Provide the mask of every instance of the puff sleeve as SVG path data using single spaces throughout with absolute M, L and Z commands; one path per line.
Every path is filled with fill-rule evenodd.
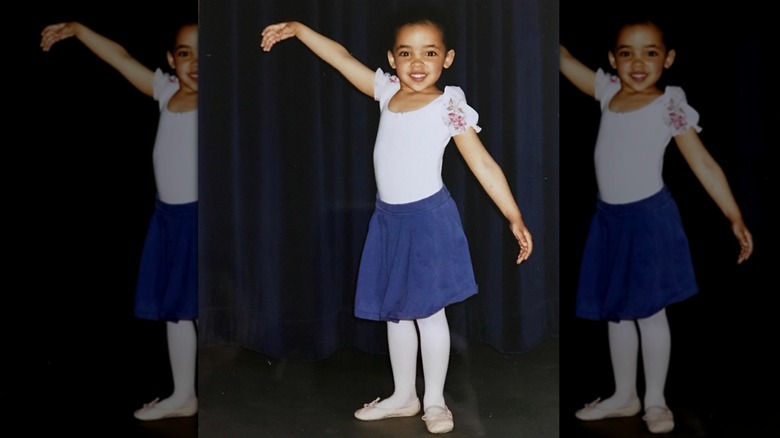
M 482 129 L 477 124 L 479 117 L 477 112 L 467 104 L 465 95 L 460 87 L 450 86 L 446 86 L 444 92 L 444 97 L 442 107 L 442 119 L 452 135 L 457 135 L 466 131 L 469 127 L 473 127 L 477 133 Z
M 701 132 L 702 128 L 698 124 L 699 120 L 699 116 L 698 112 L 688 105 L 685 94 L 681 88 L 669 86 L 666 89 L 663 100 L 663 120 L 670 130 L 673 137 L 686 131 L 690 128 L 694 128 L 697 132 Z
M 374 99 L 379 102 L 380 110 L 386 108 L 387 104 L 392 97 L 400 88 L 400 83 L 398 77 L 385 72 L 380 68 L 376 70 L 374 81 Z
M 162 110 L 164 105 L 166 104 L 169 99 L 179 88 L 178 78 L 176 76 L 165 73 L 159 68 L 154 72 L 153 85 L 153 98 L 160 104 L 160 110 Z
M 620 79 L 616 76 L 607 73 L 599 68 L 596 73 L 595 82 L 595 91 L 594 96 L 596 100 L 600 102 L 601 108 L 603 111 L 606 106 L 620 89 L 621 87 Z

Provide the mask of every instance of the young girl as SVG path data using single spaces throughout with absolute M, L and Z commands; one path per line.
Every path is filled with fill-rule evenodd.
M 153 153 L 154 174 L 158 192 L 154 214 L 151 219 L 140 265 L 135 302 L 135 315 L 140 318 L 166 321 L 168 348 L 174 383 L 174 393 L 160 402 L 158 398 L 135 411 L 134 416 L 140 420 L 156 420 L 164 418 L 194 416 L 197 412 L 197 398 L 195 393 L 197 292 L 197 135 L 198 73 L 198 24 L 187 24 L 178 29 L 173 46 L 167 54 L 169 65 L 175 72 L 175 77 L 160 70 L 152 71 L 130 56 L 124 48 L 77 22 L 68 22 L 48 26 L 43 30 L 41 45 L 44 51 L 49 51 L 54 43 L 74 36 L 101 59 L 116 69 L 137 89 L 158 101 L 161 113 Z
M 380 69 L 373 71 L 358 61 L 342 46 L 298 22 L 273 24 L 263 29 L 261 47 L 266 52 L 281 40 L 296 37 L 319 57 L 335 68 L 360 91 L 378 101 L 381 114 L 374 150 L 374 166 L 378 192 L 375 211 L 371 219 L 360 265 L 354 311 L 357 317 L 387 322 L 389 350 L 394 382 L 394 393 L 383 401 L 378 398 L 355 412 L 355 418 L 366 421 L 416 415 L 422 408 L 415 388 L 419 331 L 425 386 L 423 419 L 430 433 L 446 433 L 454 428 L 453 417 L 445 402 L 443 393 L 449 359 L 450 341 L 445 309 L 447 305 L 464 300 L 477 292 L 467 244 L 456 207 L 441 179 L 442 156 L 451 137 L 475 176 L 506 218 L 520 248 L 516 263 L 526 260 L 532 252 L 532 240 L 501 169 L 488 153 L 478 137 L 477 114 L 466 102 L 464 93 L 457 87 L 438 88 L 437 83 L 443 70 L 452 64 L 456 52 L 447 45 L 443 25 L 426 17 L 414 17 L 396 26 L 393 46 L 387 53 L 388 63 L 397 73 L 391 76 Z
M 674 418 L 666 403 L 664 392 L 670 354 L 671 339 L 665 309 L 670 304 L 684 300 L 697 293 L 690 253 L 677 207 L 662 179 L 663 154 L 672 137 L 691 169 L 728 220 L 741 248 L 737 263 L 747 261 L 753 249 L 753 241 L 722 171 L 699 139 L 698 113 L 687 103 L 683 89 L 671 86 L 659 89 L 657 84 L 664 70 L 672 66 L 676 53 L 668 47 L 662 29 L 652 21 L 633 21 L 622 25 L 608 57 L 616 75 L 599 70 L 594 72 L 574 58 L 564 47 L 560 47 L 560 70 L 576 87 L 600 102 L 602 113 L 595 153 L 596 176 L 599 195 L 582 261 L 576 305 L 577 317 L 608 321 L 608 335 L 615 382 L 615 394 L 604 400 L 597 399 L 576 412 L 576 417 L 585 421 L 637 415 L 642 408 L 636 389 L 637 357 L 640 339 L 645 377 L 644 420 L 651 433 L 665 433 L 674 429 Z

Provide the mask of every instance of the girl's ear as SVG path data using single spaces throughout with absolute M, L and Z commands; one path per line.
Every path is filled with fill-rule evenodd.
M 167 50 L 166 54 L 168 62 L 170 67 L 175 70 L 174 58 L 171 52 Z
M 395 69 L 396 67 L 394 56 L 392 52 L 393 51 L 388 50 L 387 53 L 388 61 L 391 68 Z
M 665 68 L 669 68 L 673 64 L 676 54 L 675 50 L 672 49 L 667 53 L 664 65 Z
M 451 49 L 446 53 L 445 60 L 443 66 L 445 68 L 449 68 L 452 64 L 454 60 L 455 54 L 455 50 Z
M 617 68 L 616 63 L 616 59 L 612 51 L 609 51 L 608 53 L 608 57 L 610 64 L 611 65 L 613 69 L 615 69 Z

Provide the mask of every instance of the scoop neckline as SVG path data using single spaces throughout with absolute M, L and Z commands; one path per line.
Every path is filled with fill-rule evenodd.
M 657 102 L 661 100 L 667 93 L 667 87 L 663 92 L 654 99 L 649 102 L 641 107 L 628 111 L 615 111 L 610 108 L 611 101 L 613 100 L 617 93 L 612 96 L 606 106 L 607 111 L 614 114 L 629 114 L 638 112 L 653 105 Z
M 669 90 L 668 86 L 664 87 L 664 91 L 660 94 L 654 99 L 647 103 L 648 104 L 635 109 L 628 111 L 616 111 L 609 107 L 612 101 L 620 90 L 619 90 L 614 94 L 612 96 L 607 103 L 607 110 L 613 114 L 629 114 L 641 111 L 646 108 L 651 106 L 662 99 L 667 94 Z
M 432 105 L 446 94 L 446 87 L 441 94 L 426 104 L 418 108 L 412 110 L 406 111 L 394 111 L 389 108 L 390 104 L 390 101 L 400 89 L 390 97 L 387 102 L 386 110 L 391 113 L 400 115 L 412 113 L 423 110 Z

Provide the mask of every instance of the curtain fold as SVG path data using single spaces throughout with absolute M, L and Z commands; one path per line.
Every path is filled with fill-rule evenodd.
M 376 353 L 387 352 L 385 324 L 354 318 L 352 311 L 359 260 L 375 198 L 372 150 L 379 117 L 378 104 L 352 87 L 339 73 L 316 57 L 297 40 L 283 41 L 267 54 L 258 48 L 262 27 L 279 21 L 298 20 L 344 45 L 370 68 L 387 70 L 385 20 L 401 3 L 323 0 L 275 1 L 200 1 L 201 56 L 200 157 L 200 346 L 233 343 L 280 359 L 309 360 L 324 358 L 347 345 Z M 518 248 L 504 218 L 482 189 L 451 142 L 444 156 L 443 178 L 458 206 L 470 246 L 480 294 L 447 309 L 455 350 L 468 341 L 482 341 L 505 353 L 523 353 L 545 338 L 558 337 L 558 272 L 557 1 L 441 1 L 455 24 L 449 38 L 457 56 L 438 84 L 462 87 L 470 105 L 480 113 L 481 140 L 504 171 L 534 238 L 534 254 L 522 267 L 513 264 Z

